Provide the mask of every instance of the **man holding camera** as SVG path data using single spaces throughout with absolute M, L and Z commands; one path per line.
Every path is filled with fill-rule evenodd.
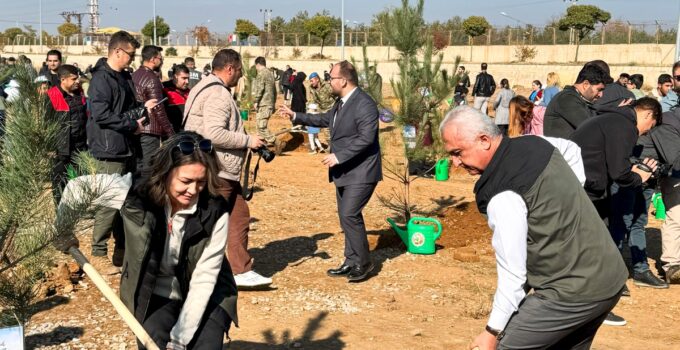
M 259 287 L 271 284 L 273 280 L 262 276 L 251 269 L 253 261 L 247 250 L 250 215 L 248 206 L 243 194 L 243 190 L 239 181 L 248 148 L 256 150 L 264 146 L 264 140 L 258 136 L 246 134 L 239 111 L 231 91 L 237 84 L 242 74 L 242 64 L 240 55 L 232 49 L 221 49 L 214 57 L 212 63 L 212 73 L 202 79 L 190 92 L 185 105 L 184 120 L 184 130 L 193 131 L 212 141 L 220 163 L 219 176 L 223 182 L 220 192 L 229 202 L 231 207 L 228 228 L 227 256 L 238 287 Z
M 666 279 L 666 284 L 680 284 L 680 177 L 680 108 L 663 113 L 661 124 L 652 129 L 649 133 L 640 137 L 638 143 L 640 154 L 634 154 L 639 158 L 649 157 L 658 160 L 661 164 L 658 173 L 659 185 L 666 211 L 666 218 L 661 229 L 662 251 L 661 259 Z
M 639 136 L 644 134 L 654 127 L 661 116 L 661 106 L 654 98 L 644 97 L 634 102 L 633 106 L 622 105 L 631 101 L 625 99 L 619 107 L 612 107 L 606 110 L 601 110 L 602 114 L 585 120 L 571 135 L 571 140 L 580 146 L 586 175 L 584 189 L 595 206 L 601 218 L 609 223 L 611 235 L 621 251 L 624 236 L 618 227 L 623 226 L 625 205 L 620 197 L 630 197 L 624 192 L 640 190 L 642 185 L 650 179 L 657 166 L 655 159 L 642 159 L 639 165 L 632 165 L 630 161 Z M 634 268 L 638 271 L 633 277 L 649 286 L 662 287 L 664 283 L 657 278 L 634 257 Z M 622 318 L 610 312 L 603 324 L 623 327 L 627 322 Z M 642 253 L 638 247 L 631 247 L 634 256 Z M 639 238 L 633 236 L 631 231 L 631 244 Z
M 88 144 L 91 153 L 98 162 L 98 171 L 107 174 L 123 174 L 135 171 L 135 161 L 132 150 L 133 136 L 139 134 L 143 128 L 145 110 L 136 98 L 131 75 L 126 69 L 134 59 L 136 50 L 141 44 L 126 31 L 119 31 L 112 36 L 108 46 L 108 57 L 100 59 L 92 70 L 92 78 L 89 88 L 91 114 L 87 121 L 86 127 Z M 92 248 L 93 263 L 102 274 L 115 274 L 119 270 L 107 262 L 107 240 L 112 230 L 116 243 L 113 258 L 113 265 L 121 266 L 124 250 L 124 234 L 118 211 L 110 208 L 105 208 L 98 211 L 95 217 Z M 145 102 L 146 112 L 156 104 L 158 100 L 152 99 Z

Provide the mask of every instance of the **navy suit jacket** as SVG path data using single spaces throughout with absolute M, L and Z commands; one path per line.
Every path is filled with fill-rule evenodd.
M 337 187 L 355 184 L 377 183 L 382 180 L 382 169 L 380 148 L 378 135 L 379 117 L 377 106 L 373 99 L 358 87 L 352 94 L 337 115 L 338 101 L 328 112 L 321 114 L 309 114 L 297 113 L 293 123 L 317 127 L 329 127 L 331 136 L 331 152 L 337 157 L 339 164 L 329 169 L 329 182 L 334 182 Z

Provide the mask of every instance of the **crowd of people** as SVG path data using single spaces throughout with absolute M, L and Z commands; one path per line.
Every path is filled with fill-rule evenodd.
M 162 82 L 163 48 L 151 45 L 141 48 L 140 68 L 129 69 L 141 45 L 125 31 L 112 35 L 106 56 L 83 72 L 75 65 L 63 64 L 60 51 L 50 50 L 36 79 L 50 102 L 48 115 L 59 115 L 62 128 L 52 174 L 52 193 L 57 204 L 68 181 L 66 174 L 78 152 L 88 150 L 96 160 L 99 174 L 134 174 L 134 181 L 121 208 L 103 208 L 96 213 L 92 238 L 92 263 L 104 274 L 121 274 L 120 297 L 159 346 L 170 349 L 203 349 L 221 347 L 225 331 L 238 320 L 236 309 L 237 288 L 269 286 L 272 280 L 253 271 L 253 258 L 247 253 L 250 213 L 242 182 L 245 160 L 257 150 L 281 147 L 268 125 L 275 111 L 278 93 L 284 96 L 277 113 L 308 129 L 310 153 L 327 152 L 320 163 L 329 168 L 328 180 L 335 184 L 338 216 L 345 238 L 344 261 L 326 275 L 358 283 L 368 278 L 373 270 L 362 212 L 382 178 L 381 152 L 378 140 L 379 114 L 375 101 L 361 88 L 360 76 L 350 62 L 341 61 L 320 74 L 268 67 L 264 56 L 254 59 L 257 75 L 250 86 L 258 133 L 247 134 L 235 90 L 243 80 L 244 62 L 236 50 L 220 49 L 202 73 L 190 56 L 167 72 L 169 79 Z M 680 61 L 666 74 L 662 74 L 649 97 L 642 91 L 643 75 L 622 73 L 615 82 L 606 61 L 586 62 L 571 85 L 562 86 L 558 73 L 549 73 L 544 84 L 533 80 L 529 96 L 516 94 L 506 77 L 497 85 L 485 62 L 472 85 L 464 66 L 458 68 L 452 107 L 440 125 L 441 138 L 454 166 L 480 176 L 475 186 L 477 208 L 487 216 L 497 260 L 498 284 L 488 324 L 470 346 L 478 349 L 553 348 L 588 348 L 601 324 L 624 325 L 626 320 L 611 312 L 621 297 L 631 297 L 625 284 L 629 274 L 622 256 L 625 244 L 630 250 L 633 283 L 640 287 L 667 289 L 671 283 L 680 283 L 680 196 L 675 188 L 680 181 L 680 119 Z M 662 231 L 663 246 L 661 279 L 654 274 L 647 261 L 645 229 L 651 196 L 660 191 L 668 212 Z M 4 116 L 4 102 L 17 99 L 17 88 L 10 81 L 0 95 L 0 117 Z M 3 65 L 32 65 L 26 56 L 1 60 Z M 317 137 L 322 129 L 328 130 L 326 148 Z M 487 114 L 490 104 L 496 112 L 492 120 Z M 110 235 L 114 240 L 112 255 L 108 250 Z M 471 87 L 472 106 L 465 105 Z
M 473 89 L 474 107 L 458 107 L 449 112 L 439 129 L 454 164 L 481 176 L 475 187 L 478 209 L 485 214 L 494 233 L 492 243 L 496 251 L 499 281 L 487 329 L 475 339 L 472 346 L 482 349 L 549 348 L 588 348 L 600 324 L 622 326 L 627 320 L 611 312 L 620 297 L 631 297 L 625 283 L 629 275 L 623 257 L 624 245 L 629 247 L 633 284 L 640 287 L 662 289 L 680 281 L 680 238 L 677 189 L 680 154 L 680 111 L 677 94 L 680 90 L 680 61 L 671 68 L 672 74 L 660 74 L 656 88 L 649 94 L 642 92 L 643 75 L 622 73 L 615 82 L 605 61 L 597 60 L 584 64 L 573 83 L 560 89 L 560 78 L 555 72 L 548 73 L 545 90 L 539 80 L 533 81 L 530 96 L 515 95 L 505 78 L 501 80 L 499 93 L 486 64 L 482 64 Z M 651 271 L 647 258 L 645 229 L 652 195 L 660 191 L 667 210 L 663 227 L 660 278 Z M 495 94 L 495 118 L 488 117 L 487 102 Z
M 295 124 L 307 124 L 311 148 L 328 153 L 321 162 L 329 169 L 329 180 L 336 185 L 339 218 L 346 236 L 345 260 L 339 267 L 328 270 L 328 276 L 345 278 L 351 282 L 362 282 L 373 270 L 362 212 L 382 176 L 378 132 L 378 111 L 375 102 L 361 90 L 356 69 L 347 60 L 331 66 L 330 72 L 311 73 L 307 83 L 305 73 L 289 71 L 289 78 L 268 67 L 264 57 L 255 58 L 257 74 L 250 87 L 258 134 L 250 135 L 246 132 L 235 90 L 243 79 L 244 63 L 236 51 L 224 48 L 215 54 L 207 72 L 197 72 L 193 58 L 189 57 L 168 72 L 170 80 L 162 81 L 163 48 L 152 45 L 141 47 L 140 67 L 131 69 L 140 45 L 128 32 L 120 31 L 111 36 L 108 46 L 108 54 L 83 73 L 75 65 L 63 64 L 60 51 L 49 51 L 42 69 L 34 73 L 36 86 L 47 95 L 49 111 L 45 117 L 55 118 L 61 127 L 52 174 L 52 190 L 57 205 L 68 185 L 68 169 L 74 167 L 77 153 L 87 150 L 96 159 L 98 176 L 115 177 L 133 173 L 130 188 L 115 188 L 106 196 L 122 196 L 127 198 L 121 208 L 100 208 L 95 214 L 90 261 L 100 273 L 107 275 L 121 274 L 120 297 L 157 345 L 169 349 L 213 349 L 222 347 L 224 334 L 232 322 L 237 324 L 236 304 L 237 288 L 266 288 L 273 280 L 252 270 L 253 260 L 248 251 L 248 233 L 251 219 L 246 194 L 240 180 L 249 175 L 244 163 L 253 153 L 271 147 L 277 148 L 277 139 L 268 128 L 268 122 L 274 111 L 277 94 L 277 80 L 290 82 L 281 86 L 294 111 L 283 104 L 279 113 L 289 116 Z M 0 100 L 12 103 L 19 97 L 16 80 L 10 78 Z M 23 57 L 5 59 L 3 64 L 18 64 L 33 70 L 31 61 Z M 329 130 L 328 148 L 324 148 L 316 135 L 321 127 Z M 74 238 L 56 244 L 64 252 L 70 247 L 60 244 L 79 241 Z M 114 238 L 112 255 L 108 250 L 110 236 Z

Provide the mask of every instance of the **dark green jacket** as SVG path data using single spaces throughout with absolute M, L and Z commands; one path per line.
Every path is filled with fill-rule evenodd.
M 120 288 L 120 295 L 123 302 L 139 321 L 143 323 L 159 270 L 165 242 L 167 221 L 164 209 L 149 204 L 149 200 L 144 200 L 132 191 L 121 210 L 125 232 L 125 255 L 123 264 Z M 205 191 L 200 195 L 196 213 L 187 219 L 179 257 L 179 263 L 176 269 L 176 276 L 179 282 L 182 296 L 185 300 L 188 293 L 190 280 L 204 249 L 209 242 L 213 227 L 217 221 L 227 210 L 227 202 L 221 197 L 212 198 Z M 208 303 L 218 304 L 224 309 L 236 325 L 238 325 L 236 306 L 237 296 L 237 289 L 229 263 L 225 257 L 213 292 Z

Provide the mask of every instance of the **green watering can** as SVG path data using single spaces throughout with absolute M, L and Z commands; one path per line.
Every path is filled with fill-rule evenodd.
M 439 221 L 433 218 L 415 217 L 410 219 L 405 229 L 394 222 L 391 218 L 387 218 L 387 221 L 393 229 L 400 237 L 407 247 L 407 251 L 414 254 L 434 254 L 436 249 L 435 244 L 436 240 L 441 236 L 442 227 Z M 424 223 L 432 223 L 436 225 L 424 224 Z
M 445 181 L 449 179 L 449 163 L 448 159 L 440 159 L 435 165 L 435 180 L 438 181 Z
M 652 198 L 652 202 L 655 208 L 655 218 L 661 220 L 665 220 L 666 218 L 666 213 L 665 206 L 663 202 L 661 193 L 655 193 Z
M 248 120 L 249 112 L 248 110 L 240 110 L 240 115 L 242 120 L 246 121 Z

